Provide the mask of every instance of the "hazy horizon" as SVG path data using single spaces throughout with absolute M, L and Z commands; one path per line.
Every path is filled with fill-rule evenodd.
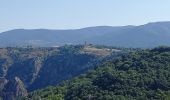
M 150 23 L 154 23 L 165 22 L 170 22 L 170 21 L 159 21 L 155 22 L 150 22 L 138 25 L 132 25 L 128 24 L 126 25 L 112 26 L 106 25 L 92 26 L 88 26 L 76 28 L 59 28 L 61 29 L 57 28 L 56 29 L 50 28 L 21 28 L 11 29 L 4 31 L 1 32 L 0 30 L 0 34 L 1 33 L 13 30 L 21 29 L 26 30 L 40 30 L 38 29 L 42 30 L 40 29 L 45 30 L 74 30 L 86 28 L 95 27 L 104 27 L 102 26 L 107 27 L 117 27 L 130 26 L 140 26 L 145 25 Z
M 101 1 L 97 0 L 84 0 L 86 1 L 78 0 L 74 0 L 70 1 L 64 0 L 61 1 L 57 0 L 50 0 L 46 1 L 38 0 L 28 0 L 30 1 L 17 0 L 13 1 L 9 0 L 3 0 L 5 1 L 0 1 L 0 7 L 1 5 L 0 14 L 1 18 L 0 21 L 1 23 L 0 28 L 0 32 L 2 32 L 14 29 L 77 29 L 94 26 L 116 26 L 137 25 L 141 25 L 152 22 L 166 21 L 170 21 L 170 15 L 169 11 L 170 7 L 170 1 L 168 0 L 163 0 L 165 1 L 159 0 L 158 1 L 152 0 L 142 0 L 144 1 L 128 0 L 125 1 L 121 0 L 105 0 Z

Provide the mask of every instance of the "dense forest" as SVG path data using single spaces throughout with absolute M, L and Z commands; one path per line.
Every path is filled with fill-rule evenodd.
M 69 100 L 156 100 L 170 100 L 170 47 L 158 47 L 160 48 L 156 48 L 149 50 L 150 49 L 144 50 L 139 50 L 131 51 L 130 53 L 121 55 L 121 56 L 115 59 L 111 59 L 98 66 L 93 70 L 88 71 L 86 74 L 83 74 L 69 81 L 64 82 L 58 86 L 54 87 L 50 87 L 32 92 L 28 95 L 28 97 L 23 99 L 34 100 L 64 100 L 62 99 Z

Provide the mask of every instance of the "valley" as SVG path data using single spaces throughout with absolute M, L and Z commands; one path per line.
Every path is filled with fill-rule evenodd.
M 109 48 L 91 46 L 82 46 L 84 45 L 71 46 L 65 45 L 67 46 L 48 48 L 34 48 L 30 47 L 24 48 L 1 48 L 0 51 L 1 52 L 0 59 L 1 63 L 0 64 L 0 81 L 2 81 L 0 84 L 1 88 L 1 92 L 4 92 L 2 96 L 8 100 L 12 99 L 13 98 L 26 95 L 27 94 L 17 93 L 18 90 L 28 91 L 24 93 L 26 93 L 39 89 L 41 89 L 50 86 L 55 86 L 62 82 L 62 81 L 71 79 L 74 77 L 86 72 L 91 69 L 100 64 L 105 60 L 107 60 L 112 54 L 122 52 L 120 51 L 115 49 Z M 6 95 L 10 92 L 9 94 L 14 94 L 11 96 L 12 97 L 7 99 L 6 97 L 11 97 Z M 12 89 L 9 88 L 8 84 L 9 84 L 14 88 Z M 19 84 L 18 82 L 19 79 Z

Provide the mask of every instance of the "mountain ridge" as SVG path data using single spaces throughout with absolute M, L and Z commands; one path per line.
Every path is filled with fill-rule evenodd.
M 142 25 L 136 26 L 131 25 L 123 26 L 99 26 L 89 27 L 78 29 L 59 30 L 41 29 L 20 29 L 12 30 L 0 33 L 0 43 L 1 41 L 0 47 L 5 47 L 22 46 L 31 45 L 39 47 L 47 47 L 58 46 L 62 46 L 66 44 L 73 44 L 71 45 L 83 44 L 86 42 L 90 44 L 101 45 L 113 46 L 122 47 L 129 47 L 136 48 L 140 47 L 145 48 L 149 48 L 158 46 L 163 45 L 170 45 L 170 40 L 169 42 L 170 36 L 170 21 L 165 21 L 167 22 L 153 22 Z

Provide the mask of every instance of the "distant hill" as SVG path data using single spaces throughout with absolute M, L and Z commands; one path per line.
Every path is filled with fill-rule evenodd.
M 153 23 L 149 23 L 144 25 L 136 26 L 121 26 L 117 27 L 105 26 L 90 27 L 81 29 L 65 30 L 57 30 L 37 29 L 31 30 L 30 28 L 29 30 L 23 29 L 18 29 L 4 32 L 0 33 L 0 47 L 15 46 L 31 45 L 36 46 L 46 47 L 57 46 L 61 46 L 65 44 L 75 44 L 73 45 L 79 44 L 83 44 L 86 42 L 85 41 L 90 44 L 96 44 L 112 46 L 127 47 L 142 47 L 146 48 L 149 47 L 153 47 L 161 45 L 170 45 L 170 22 L 157 22 Z

